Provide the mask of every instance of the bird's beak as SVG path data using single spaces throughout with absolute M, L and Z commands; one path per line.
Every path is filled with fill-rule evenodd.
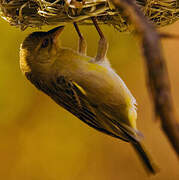
M 64 26 L 59 26 L 55 28 L 54 28 L 47 32 L 49 36 L 51 36 L 54 42 L 56 42 L 59 35 L 63 30 L 64 28 Z

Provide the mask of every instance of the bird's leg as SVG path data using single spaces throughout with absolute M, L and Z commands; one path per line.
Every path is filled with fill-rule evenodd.
M 99 27 L 97 21 L 95 17 L 91 17 L 92 20 L 95 26 L 96 30 L 97 30 L 100 37 L 100 39 L 98 43 L 98 47 L 97 54 L 95 60 L 96 61 L 101 61 L 105 60 L 105 59 L 107 52 L 108 47 L 108 43 L 103 33 Z
M 79 37 L 78 52 L 84 55 L 86 55 L 86 51 L 87 47 L 86 42 L 83 36 L 80 31 L 78 26 L 76 22 L 73 23 Z

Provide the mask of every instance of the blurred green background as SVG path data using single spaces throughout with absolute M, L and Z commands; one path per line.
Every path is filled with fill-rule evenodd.
M 6 22 L 2 20 L 0 22 L 0 36 L 1 40 L 0 49 L 0 131 L 0 179 L 5 180 L 115 180 L 120 179 L 144 180 L 149 178 L 146 174 L 137 156 L 129 144 L 100 133 L 90 128 L 79 120 L 53 102 L 50 98 L 33 87 L 22 74 L 19 67 L 19 48 L 20 44 L 29 33 L 39 29 L 28 29 L 23 32 L 16 28 L 11 26 Z M 138 128 L 142 131 L 145 136 L 144 143 L 147 148 L 160 168 L 160 173 L 153 177 L 149 177 L 153 180 L 179 180 L 179 164 L 176 156 L 166 138 L 161 130 L 159 121 L 155 121 L 155 116 L 152 110 L 152 103 L 146 87 L 145 78 L 145 67 L 141 55 L 139 41 L 137 38 L 127 33 L 119 33 L 113 27 L 105 26 L 101 26 L 109 42 L 109 46 L 108 57 L 112 65 L 126 83 L 138 102 Z M 179 109 L 179 78 L 178 74 L 179 62 L 179 40 L 163 40 L 162 42 L 167 62 L 172 88 L 172 93 L 177 113 Z M 88 27 L 82 26 L 81 29 L 88 43 L 88 55 L 94 56 L 96 52 L 98 36 L 93 26 Z M 77 46 L 77 36 L 72 25 L 68 25 L 62 34 L 60 38 L 62 45 L 74 48 Z M 179 23 L 174 24 L 161 29 L 162 31 L 176 33 L 179 27 Z

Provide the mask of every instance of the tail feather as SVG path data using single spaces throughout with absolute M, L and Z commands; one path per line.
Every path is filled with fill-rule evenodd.
M 131 141 L 131 143 L 133 147 L 137 153 L 143 163 L 145 168 L 146 168 L 146 171 L 150 174 L 156 174 L 158 172 L 158 168 L 157 167 L 153 162 L 148 154 L 145 149 L 140 142 L 137 141 L 133 142 L 135 141 Z
M 105 111 L 99 110 L 101 111 L 97 111 L 98 115 L 104 120 L 100 122 L 105 122 L 105 126 L 103 125 L 104 130 L 106 125 L 110 130 L 105 131 L 105 133 L 117 138 L 121 139 L 130 143 L 133 147 L 137 153 L 143 163 L 146 170 L 149 174 L 156 174 L 157 172 L 157 167 L 153 162 L 148 154 L 145 150 L 145 149 L 140 142 L 140 138 L 143 137 L 142 133 L 139 131 L 129 126 L 124 123 L 118 121 L 112 117 L 107 113 Z

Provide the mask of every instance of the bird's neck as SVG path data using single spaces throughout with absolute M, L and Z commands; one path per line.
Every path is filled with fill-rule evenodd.
M 20 49 L 20 67 L 23 73 L 26 74 L 24 73 L 28 72 L 26 73 L 31 72 L 30 63 L 30 61 L 29 63 L 27 56 L 28 58 L 28 51 L 24 49 Z
M 20 52 L 20 65 L 21 69 L 24 74 L 29 73 L 31 73 L 35 75 L 35 74 L 39 77 L 44 76 L 48 73 L 50 65 L 50 62 L 38 62 L 38 61 L 37 57 L 32 57 L 32 53 L 31 55 L 27 50 L 23 49 Z

